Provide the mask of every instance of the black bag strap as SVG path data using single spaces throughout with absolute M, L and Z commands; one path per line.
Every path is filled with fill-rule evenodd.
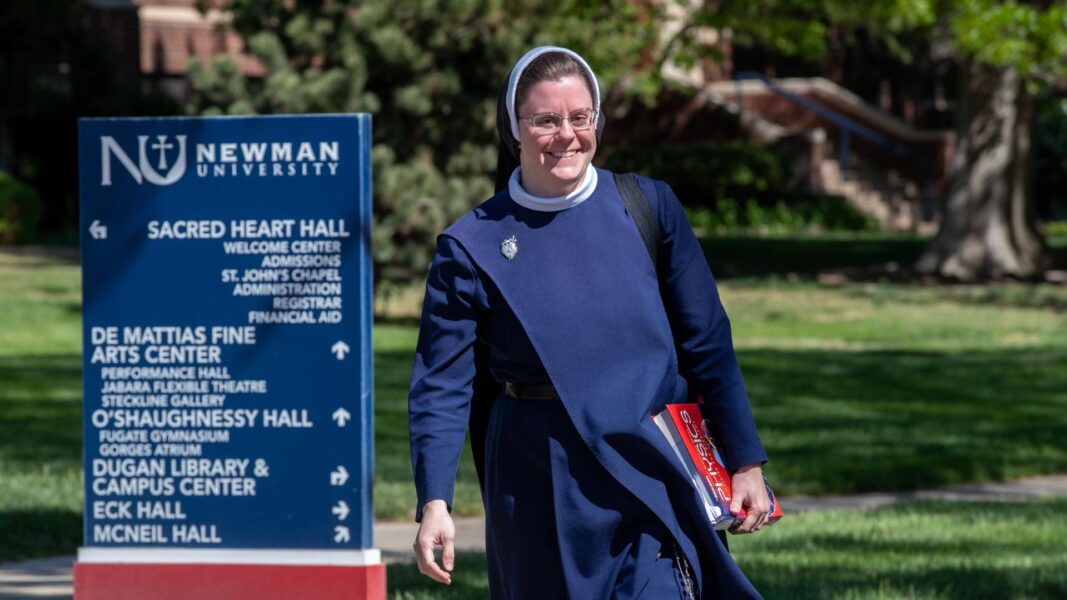
M 640 189 L 635 175 L 631 173 L 623 174 L 614 173 L 614 178 L 624 204 L 631 216 L 634 220 L 654 267 L 657 266 L 658 249 L 662 239 L 662 232 L 658 220 L 653 216 L 648 202 Z
M 658 249 L 662 240 L 662 231 L 659 222 L 652 213 L 649 204 L 639 187 L 635 174 L 619 174 L 615 173 L 614 178 L 624 205 L 634 220 L 651 259 L 658 279 L 662 276 L 658 271 Z M 693 377 L 682 370 L 682 374 L 688 382 L 690 401 L 703 404 L 703 399 L 699 393 Z M 720 537 L 725 542 L 724 532 L 719 531 Z

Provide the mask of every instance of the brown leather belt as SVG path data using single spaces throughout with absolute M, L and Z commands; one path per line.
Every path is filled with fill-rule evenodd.
M 509 396 L 519 399 L 528 400 L 554 400 L 560 398 L 552 383 L 534 384 L 521 384 L 510 382 L 504 382 L 504 393 Z

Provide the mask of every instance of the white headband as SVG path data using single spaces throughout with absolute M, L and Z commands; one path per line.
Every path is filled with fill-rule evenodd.
M 556 52 L 565 54 L 575 59 L 587 73 L 592 84 L 594 110 L 600 111 L 600 98 L 598 82 L 592 70 L 582 57 L 569 49 L 555 46 L 540 46 L 529 51 L 517 62 L 510 75 L 506 96 L 506 106 L 510 120 L 512 134 L 517 141 L 520 137 L 515 108 L 515 98 L 517 85 L 525 68 L 536 58 L 547 53 Z

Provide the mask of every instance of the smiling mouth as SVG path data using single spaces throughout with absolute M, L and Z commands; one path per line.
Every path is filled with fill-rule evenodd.
M 550 152 L 549 154 L 555 158 L 560 158 L 560 159 L 573 157 L 577 153 L 574 151 L 569 151 L 567 152 Z

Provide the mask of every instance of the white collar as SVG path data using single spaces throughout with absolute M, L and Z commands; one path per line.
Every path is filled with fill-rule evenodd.
M 521 167 L 516 168 L 511 175 L 508 186 L 510 197 L 518 204 L 531 210 L 542 212 L 558 212 L 578 205 L 591 196 L 597 185 L 598 179 L 597 170 L 590 164 L 582 181 L 575 190 L 565 195 L 556 197 L 543 197 L 532 195 L 523 188 L 520 182 Z

